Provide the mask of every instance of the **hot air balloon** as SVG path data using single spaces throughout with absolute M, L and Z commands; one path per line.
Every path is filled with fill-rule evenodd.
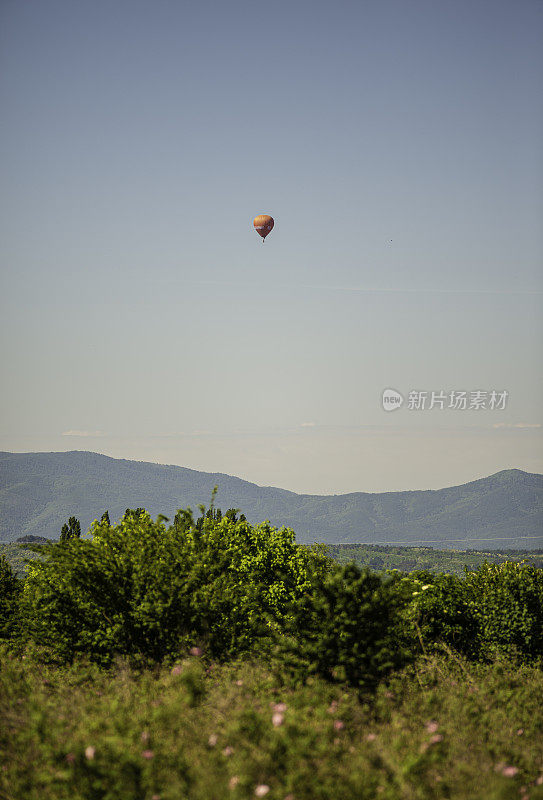
M 272 217 L 265 214 L 261 214 L 256 216 L 253 222 L 253 224 L 257 232 L 262 238 L 262 243 L 264 243 L 266 236 L 270 233 L 274 226 L 274 221 Z

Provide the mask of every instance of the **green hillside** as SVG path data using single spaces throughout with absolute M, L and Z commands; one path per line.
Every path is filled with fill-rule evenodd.
M 373 494 L 361 492 L 331 496 L 304 495 L 273 487 L 262 487 L 226 474 L 201 472 L 181 467 L 115 459 L 89 452 L 72 451 L 65 453 L 0 453 L 0 540 L 10 541 L 27 534 L 57 538 L 62 525 L 70 515 L 77 515 L 84 530 L 108 508 L 111 520 L 119 519 L 127 507 L 145 507 L 152 515 L 163 514 L 172 517 L 178 508 L 208 503 L 214 486 L 218 485 L 217 506 L 242 508 L 248 519 L 255 523 L 264 519 L 293 527 L 300 542 L 323 541 L 332 543 L 423 544 L 438 548 L 496 548 L 535 549 L 543 547 L 543 476 L 515 470 L 508 470 L 459 486 L 430 491 L 413 491 Z

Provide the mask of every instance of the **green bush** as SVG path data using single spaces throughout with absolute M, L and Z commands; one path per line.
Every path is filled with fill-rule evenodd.
M 500 652 L 509 655 L 515 654 L 521 658 L 531 660 L 543 657 L 543 571 L 529 564 L 506 562 L 499 565 L 485 563 L 477 570 L 466 574 L 465 583 L 470 613 L 477 624 L 480 655 L 488 658 Z
M 172 526 L 166 527 L 164 517 L 154 522 L 145 511 L 128 511 L 117 526 L 111 526 L 105 521 L 93 524 L 91 540 L 74 538 L 46 549 L 44 560 L 30 565 L 23 596 L 23 610 L 28 635 L 37 645 L 45 645 L 61 660 L 71 660 L 78 652 L 107 665 L 118 653 L 154 662 L 177 655 L 192 646 L 204 648 L 212 659 L 225 659 L 264 645 L 273 631 L 280 629 L 287 607 L 310 589 L 315 574 L 326 570 L 326 559 L 318 553 L 295 544 L 292 530 L 274 528 L 267 522 L 255 527 L 231 514 L 219 519 L 210 514 L 195 523 L 190 511 L 179 511 Z
M 479 648 L 478 624 L 473 612 L 473 607 L 470 603 L 465 580 L 450 574 L 435 574 L 428 571 L 418 571 L 407 575 L 400 579 L 397 589 L 404 603 L 405 635 L 421 650 L 432 650 L 436 645 L 444 643 L 468 656 L 477 657 Z
M 399 612 L 403 604 L 395 587 L 396 579 L 379 576 L 367 569 L 360 570 L 355 564 L 340 566 L 316 578 L 312 590 L 292 605 L 291 612 L 285 627 L 286 633 L 278 652 L 280 665 L 296 679 L 304 681 L 313 674 L 331 680 L 339 680 L 364 691 L 373 687 L 385 676 L 408 659 L 409 654 L 402 636 Z
M 532 661 L 543 656 L 543 570 L 528 564 L 505 562 L 498 565 L 485 563 L 475 570 L 466 572 L 463 579 L 456 576 L 426 572 L 410 573 L 399 582 L 406 605 L 404 614 L 409 635 L 413 638 L 418 637 L 422 647 L 430 649 L 436 644 L 445 643 L 470 658 L 488 660 L 499 654 L 515 655 L 522 660 Z
M 3 555 L 0 555 L 0 639 L 7 640 L 13 638 L 16 632 L 18 624 L 18 620 L 19 600 L 22 584 Z

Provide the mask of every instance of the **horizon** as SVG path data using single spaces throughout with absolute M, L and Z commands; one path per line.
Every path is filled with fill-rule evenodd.
M 543 316 L 540 309 L 543 292 L 543 105 L 543 4 L 505 0 L 458 1 L 451 7 L 428 0 L 277 4 L 265 19 L 239 0 L 223 6 L 97 0 L 91 5 L 59 0 L 31 0 L 3 5 L 0 94 L 5 119 L 0 171 L 3 181 L 0 248 L 3 393 L 0 398 L 0 448 L 10 451 L 58 451 L 93 444 L 112 457 L 185 465 L 192 469 L 244 475 L 258 485 L 290 486 L 296 492 L 398 491 L 407 486 L 451 486 L 512 467 L 543 474 Z M 264 245 L 253 228 L 254 216 L 269 213 L 276 222 Z
M 532 476 L 543 477 L 543 473 L 531 472 L 515 467 L 499 470 L 493 473 L 464 481 L 457 484 L 441 486 L 436 488 L 423 487 L 394 490 L 385 490 L 378 492 L 371 492 L 363 489 L 346 492 L 327 493 L 319 494 L 315 493 L 299 492 L 284 486 L 258 484 L 240 475 L 235 475 L 215 470 L 196 470 L 184 465 L 135 459 L 117 458 L 97 451 L 81 450 L 68 450 L 64 451 L 0 451 L 0 455 L 6 454 L 11 455 L 66 455 L 74 453 L 104 457 L 116 461 L 124 461 L 131 463 L 178 468 L 211 476 L 222 475 L 226 477 L 235 478 L 260 488 L 277 489 L 299 495 L 320 496 L 328 497 L 355 494 L 386 494 L 404 492 L 415 492 L 438 491 L 442 489 L 459 487 L 479 481 L 483 481 L 501 474 L 511 472 L 516 472 Z

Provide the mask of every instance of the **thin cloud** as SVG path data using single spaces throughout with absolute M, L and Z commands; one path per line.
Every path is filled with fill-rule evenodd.
M 497 423 L 493 425 L 493 428 L 522 428 L 520 429 L 527 428 L 541 428 L 541 424 L 537 423 L 527 423 L 523 422 L 513 423 L 505 423 Z
M 107 435 L 104 432 L 100 431 L 95 431 L 73 430 L 69 430 L 62 433 L 62 436 L 87 437 L 102 437 Z
M 315 427 L 316 425 L 316 423 L 312 421 L 308 421 L 310 422 L 302 422 L 300 423 L 300 427 Z

